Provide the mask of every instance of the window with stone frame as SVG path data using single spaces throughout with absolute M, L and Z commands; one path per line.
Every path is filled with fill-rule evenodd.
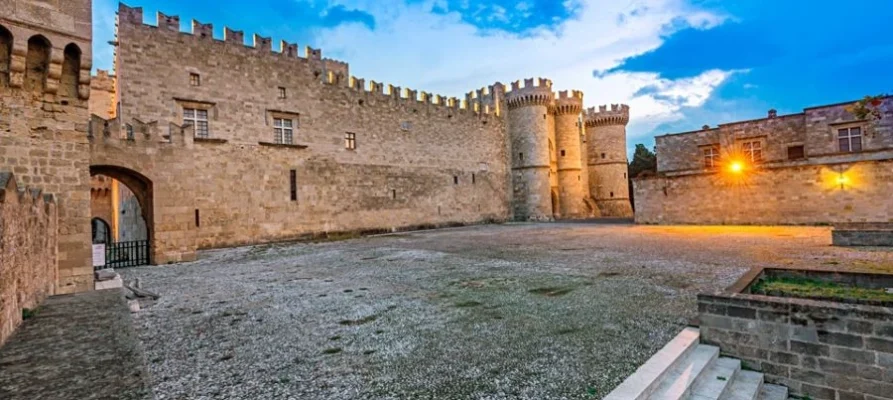
M 278 87 L 278 98 L 281 99 L 286 99 L 287 97 L 287 91 L 285 87 Z
M 704 168 L 711 169 L 718 168 L 721 159 L 719 146 L 709 146 L 702 148 Z
M 862 128 L 857 126 L 858 127 L 839 128 L 837 131 L 838 144 L 840 152 L 858 152 L 862 151 Z
M 349 150 L 355 150 L 356 148 L 356 135 L 355 133 L 347 132 L 345 135 L 345 148 Z
M 805 145 L 794 145 L 788 147 L 787 150 L 788 160 L 797 160 L 806 158 L 805 153 Z
M 201 86 L 201 77 L 199 74 L 195 73 L 190 73 L 189 78 L 190 86 L 196 87 Z
M 293 144 L 295 121 L 289 118 L 274 118 L 273 120 L 274 142 L 280 144 Z
M 741 151 L 746 160 L 755 163 L 761 162 L 763 159 L 763 150 L 762 141 L 758 140 L 749 140 L 741 143 Z
M 210 136 L 208 114 L 208 109 L 184 108 L 183 111 L 183 115 L 184 123 L 192 123 L 194 131 L 194 137 L 199 138 L 209 138 Z

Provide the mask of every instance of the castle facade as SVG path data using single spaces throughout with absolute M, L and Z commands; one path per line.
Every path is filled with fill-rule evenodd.
M 119 5 L 114 73 L 90 77 L 91 0 L 51 3 L 33 0 L 17 0 L 15 8 L 0 13 L 0 136 L 0 170 L 12 170 L 18 179 L 58 195 L 60 238 L 58 293 L 87 290 L 91 285 L 91 176 L 106 176 L 126 186 L 139 204 L 154 264 L 194 260 L 199 249 L 281 241 L 334 232 L 368 232 L 512 220 L 542 220 L 632 215 L 627 182 L 625 127 L 630 117 L 627 105 L 584 109 L 582 92 L 554 92 L 548 79 L 529 79 L 506 86 L 499 83 L 468 93 L 460 100 L 350 76 L 348 63 L 324 58 L 320 50 L 308 47 L 300 55 L 296 44 L 282 42 L 275 52 L 270 38 L 253 35 L 253 45 L 245 45 L 243 32 L 225 28 L 223 39 L 214 38 L 212 25 L 191 21 L 191 33 L 181 32 L 180 18 L 159 13 L 157 25 L 145 25 L 142 9 Z

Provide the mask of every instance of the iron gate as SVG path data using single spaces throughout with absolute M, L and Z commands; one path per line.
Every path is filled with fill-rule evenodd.
M 118 242 L 106 244 L 105 266 L 99 267 L 95 269 L 132 267 L 145 265 L 149 265 L 149 255 L 150 248 L 148 239 L 141 241 L 136 241 Z

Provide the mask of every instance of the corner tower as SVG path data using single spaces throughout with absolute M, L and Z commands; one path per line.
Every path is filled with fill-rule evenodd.
M 628 165 L 626 145 L 626 126 L 629 121 L 629 107 L 625 105 L 613 105 L 609 108 L 601 105 L 598 110 L 591 108 L 587 109 L 584 115 L 584 120 L 586 129 L 589 182 L 589 188 L 591 196 L 604 217 L 632 217 L 633 213 L 629 197 L 628 176 Z
M 583 93 L 578 91 L 560 91 L 554 105 L 559 198 L 560 214 L 562 218 L 584 218 L 590 215 L 585 199 L 589 196 L 589 183 L 583 181 L 583 167 L 581 141 L 580 116 L 583 110 Z
M 16 166 L 0 158 L 0 171 L 10 171 L 26 185 L 37 187 L 57 197 L 58 227 L 55 287 L 49 292 L 59 294 L 93 290 L 93 273 L 90 261 L 91 250 L 89 153 L 87 131 L 92 60 L 92 0 L 47 1 L 43 0 L 2 0 L 0 4 L 0 116 L 0 152 L 17 156 Z
M 554 129 L 554 118 L 551 111 L 554 98 L 551 80 L 541 79 L 525 79 L 523 88 L 517 80 L 511 84 L 511 91 L 506 94 L 508 131 L 511 145 L 511 156 L 514 216 L 516 220 L 551 220 L 553 215 L 553 200 L 551 195 L 549 138 Z

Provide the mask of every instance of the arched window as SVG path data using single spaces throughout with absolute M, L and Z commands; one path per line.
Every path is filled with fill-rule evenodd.
M 81 53 L 77 45 L 73 44 L 69 44 L 64 51 L 64 59 L 62 69 L 62 73 L 60 82 L 59 93 L 62 97 L 76 98 L 78 93 L 78 87 Z
M 111 230 L 107 222 L 100 218 L 93 218 L 91 222 L 92 228 L 92 244 L 111 244 Z
M 48 75 L 51 45 L 48 40 L 43 36 L 37 35 L 30 38 L 28 42 L 28 49 L 26 59 L 26 66 L 24 88 L 32 92 L 43 93 L 46 86 L 46 80 Z
M 0 26 L 0 86 L 7 86 L 9 83 L 9 74 L 11 58 L 11 54 L 13 45 L 13 37 L 11 33 L 2 26 Z

